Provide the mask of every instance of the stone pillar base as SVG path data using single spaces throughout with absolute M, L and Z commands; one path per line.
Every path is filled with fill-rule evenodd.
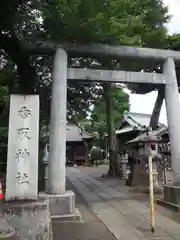
M 109 164 L 109 159 L 104 159 L 104 164 L 107 165 Z
M 165 185 L 164 188 L 164 198 L 162 199 L 157 199 L 157 203 L 158 203 L 165 206 L 175 210 L 175 211 L 180 212 L 180 186 L 169 185 Z
M 56 219 L 64 221 L 78 220 L 79 221 L 81 220 L 81 216 L 78 210 L 78 209 L 75 208 L 75 196 L 73 192 L 71 191 L 67 191 L 63 194 L 57 194 L 59 195 L 54 194 L 50 194 L 42 193 L 39 195 L 43 195 L 48 197 L 49 199 L 49 205 L 51 217 L 52 219 Z
M 36 240 L 43 239 L 47 239 L 52 240 L 52 236 L 51 221 L 49 211 L 49 203 L 47 198 L 39 197 L 37 201 L 17 201 L 7 202 L 3 204 L 2 209 L 4 219 L 10 224 L 15 231 L 15 239 L 23 239 L 32 240 L 32 239 Z

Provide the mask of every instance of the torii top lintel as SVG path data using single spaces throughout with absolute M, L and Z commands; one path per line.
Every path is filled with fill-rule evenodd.
M 74 44 L 70 45 L 64 46 L 64 49 L 68 52 L 73 54 L 86 55 L 101 57 L 109 57 L 117 59 L 122 58 L 137 59 L 141 60 L 142 59 L 146 60 L 163 61 L 167 59 L 168 58 L 173 58 L 175 61 L 180 62 L 180 53 L 179 51 L 175 51 L 159 49 L 145 48 L 141 48 L 126 46 L 118 45 L 120 46 L 112 46 L 104 44 L 99 44 L 79 45 Z
M 57 47 L 62 48 L 69 54 L 69 55 L 81 57 L 79 56 L 93 57 L 91 56 L 98 57 L 109 57 L 115 59 L 121 59 L 126 58 L 140 60 L 152 60 L 162 62 L 166 59 L 169 58 L 173 58 L 176 62 L 180 62 L 180 53 L 179 51 L 175 51 L 159 49 L 145 48 L 141 48 L 126 46 L 119 45 L 115 46 L 111 46 L 106 44 L 100 44 L 94 43 L 88 44 L 66 43 L 62 43 L 58 44 L 47 42 L 38 42 L 34 44 L 29 43 L 24 45 L 25 49 L 30 53 L 35 54 L 46 55 L 54 53 Z

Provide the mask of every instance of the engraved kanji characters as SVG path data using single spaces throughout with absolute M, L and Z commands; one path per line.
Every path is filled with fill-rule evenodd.
M 17 131 L 20 137 L 20 140 L 27 139 L 31 139 L 30 135 L 29 137 L 30 128 L 21 128 L 17 129 Z
M 19 185 L 27 183 L 29 184 L 30 182 L 29 183 L 29 178 L 27 174 L 25 173 L 23 173 L 17 172 L 16 177 L 16 181 L 17 185 Z
M 20 160 L 25 160 L 26 161 L 28 157 L 29 155 L 30 157 L 30 154 L 28 150 L 29 149 L 23 148 L 25 149 L 18 149 L 18 151 L 16 153 L 16 159 L 19 163 Z
M 21 118 L 23 119 L 27 119 L 31 114 L 31 110 L 29 110 L 26 106 L 22 106 L 20 109 L 19 111 L 18 109 L 18 112 Z
M 19 147 L 16 152 L 15 158 L 18 163 L 25 163 L 28 158 L 30 155 L 30 153 L 28 149 L 22 145 L 22 147 L 19 146 Z M 23 168 L 22 167 L 22 171 L 18 171 L 16 174 L 16 184 L 19 185 L 27 183 L 28 184 L 30 183 L 28 174 L 24 172 Z M 19 127 L 21 128 L 17 129 L 17 133 L 19 137 L 19 139 L 23 141 L 26 140 L 30 140 L 31 138 L 31 136 L 29 134 L 31 129 L 28 127 Z M 22 120 L 26 120 L 32 114 L 31 110 L 29 110 L 27 106 L 22 106 L 18 111 L 18 113 L 20 117 Z M 23 145 L 23 142 L 22 143 Z

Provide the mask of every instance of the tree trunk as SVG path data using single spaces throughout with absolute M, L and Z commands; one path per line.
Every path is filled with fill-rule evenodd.
M 17 68 L 20 78 L 20 92 L 24 94 L 30 94 L 34 93 L 34 89 L 36 78 L 36 69 L 30 64 L 30 60 L 29 56 L 25 50 L 23 49 L 19 40 L 16 36 L 11 35 L 11 37 L 6 34 L 0 33 L 0 48 L 4 50 L 12 60 L 17 66 Z
M 108 143 L 109 161 L 109 165 L 108 176 L 115 176 L 115 170 L 116 154 L 115 147 L 113 139 L 114 138 L 113 134 L 114 130 L 112 115 L 111 107 L 112 105 L 111 98 L 110 94 L 111 84 L 107 83 L 109 84 L 104 84 L 103 89 L 104 87 L 104 93 L 106 104 L 106 111 L 107 119 L 108 137 Z
M 150 127 L 153 129 L 151 130 L 155 130 L 158 126 L 160 114 L 164 98 L 164 89 L 162 89 L 158 91 L 158 95 L 156 100 L 152 114 L 150 122 Z

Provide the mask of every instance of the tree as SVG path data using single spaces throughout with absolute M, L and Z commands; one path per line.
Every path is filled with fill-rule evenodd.
M 79 42 L 83 43 L 94 42 L 99 42 L 113 44 L 119 44 L 145 46 L 159 46 L 163 47 L 164 40 L 166 33 L 163 23 L 167 21 L 166 13 L 167 9 L 163 7 L 162 2 L 157 0 L 152 1 L 148 0 L 139 2 L 126 0 L 109 0 L 99 1 L 95 0 L 87 1 L 83 0 L 59 1 L 43 1 L 33 0 L 19 0 L 7 1 L 3 0 L 1 3 L 0 17 L 0 48 L 4 49 L 12 60 L 16 63 L 19 77 L 21 91 L 26 92 L 31 92 L 36 91 L 37 81 L 41 78 L 36 67 L 37 58 L 31 58 L 24 48 L 22 48 L 20 40 L 25 39 L 29 42 L 33 42 L 39 39 L 43 40 L 46 39 L 58 42 Z M 81 88 L 78 84 L 72 83 L 71 93 L 76 89 Z M 79 67 L 83 66 L 84 59 L 81 59 Z M 69 106 L 70 110 L 75 105 L 70 102 Z M 38 20 L 42 16 L 43 22 Z M 46 83 L 45 90 L 49 88 Z M 120 64 L 117 62 L 115 69 Z M 121 62 L 121 68 L 124 68 L 123 64 Z M 42 88 L 38 90 L 42 93 Z
M 109 168 L 108 175 L 111 176 L 116 174 L 116 163 L 117 151 L 116 140 L 115 129 L 119 127 L 122 115 L 124 111 L 129 110 L 130 105 L 129 104 L 129 95 L 123 91 L 121 87 L 119 86 L 109 84 L 105 84 L 100 88 L 101 96 L 99 93 L 98 99 L 95 100 L 93 108 L 91 112 L 90 120 L 91 122 L 91 131 L 97 133 L 96 135 L 98 139 L 97 144 L 104 148 L 105 148 L 105 135 L 108 135 L 108 140 L 109 164 Z
M 115 1 L 110 0 L 104 1 L 98 1 L 94 0 L 88 1 L 83 0 L 79 1 L 66 1 L 53 3 L 49 1 L 43 9 L 44 24 L 44 28 L 50 38 L 59 42 L 79 42 L 81 43 L 96 42 L 112 44 L 118 44 L 148 47 L 165 48 L 167 44 L 166 40 L 167 32 L 164 25 L 168 20 L 167 9 L 163 4 L 161 0 L 131 1 L 127 0 Z M 128 70 L 130 68 L 133 70 L 139 70 L 144 69 L 148 72 L 153 70 L 158 71 L 158 66 L 149 64 L 148 68 L 143 64 L 140 65 L 136 63 L 123 62 L 115 61 L 114 64 L 111 64 L 111 68 Z M 136 84 L 130 84 L 129 86 L 134 92 L 143 94 L 154 90 L 155 86 L 154 85 Z M 156 126 L 158 113 L 156 114 L 156 119 L 153 114 L 152 120 Z M 105 66 L 102 63 L 101 67 L 104 69 Z M 159 87 L 158 90 L 162 91 Z
M 29 54 L 22 48 L 20 40 L 28 36 L 35 35 L 37 34 L 37 30 L 39 26 L 37 19 L 37 11 L 35 11 L 35 0 L 31 1 L 25 0 L 18 0 L 6 1 L 2 0 L 0 8 L 0 48 L 4 50 L 8 57 L 10 59 L 16 64 L 19 77 L 19 91 L 26 93 L 30 93 L 34 92 L 34 88 L 36 79 L 36 72 L 34 67 L 33 69 Z
M 51 81 L 50 77 L 45 82 L 44 72 L 42 65 L 48 66 L 47 75 L 51 68 L 49 61 L 44 61 L 44 57 L 39 61 L 42 63 L 37 67 L 39 60 L 37 57 L 30 57 L 25 48 L 22 48 L 20 40 L 27 38 L 30 43 L 38 38 L 55 41 L 58 43 L 63 42 L 85 43 L 94 42 L 113 44 L 120 44 L 137 46 L 164 47 L 166 36 L 166 31 L 164 24 L 168 20 L 167 15 L 167 10 L 160 0 L 145 0 L 141 1 L 131 0 L 93 0 L 89 1 L 85 0 L 75 0 L 53 1 L 50 0 L 42 1 L 41 10 L 43 20 L 43 24 L 39 24 L 37 7 L 34 4 L 36 0 L 19 0 L 7 1 L 3 0 L 1 4 L 0 39 L 0 48 L 4 50 L 12 60 L 16 63 L 20 90 L 26 93 L 37 91 L 43 96 L 41 107 L 47 108 L 47 103 L 49 104 L 50 97 Z M 73 121 L 86 116 L 88 110 L 94 95 L 97 91 L 96 84 L 92 84 L 82 85 L 82 83 L 75 83 L 71 82 L 68 87 L 68 105 L 69 115 Z M 84 68 L 95 68 L 100 67 L 103 69 L 121 69 L 128 70 L 130 66 L 133 70 L 139 70 L 143 68 L 147 70 L 156 69 L 157 71 L 157 66 L 152 66 L 151 69 L 147 69 L 146 65 L 139 65 L 135 63 L 130 64 L 126 62 L 112 61 L 108 61 L 108 65 L 101 59 L 95 59 L 90 56 L 87 58 L 74 58 L 74 56 L 69 56 L 69 65 Z M 147 86 L 143 85 L 139 86 L 131 85 L 132 89 L 138 92 L 145 93 L 152 90 L 154 86 Z M 93 63 L 99 61 L 99 65 Z
M 113 85 L 110 90 L 111 102 L 111 107 L 112 119 L 114 127 L 117 128 L 119 127 L 122 115 L 123 115 L 124 111 L 128 111 L 130 107 L 129 100 L 129 95 L 123 91 L 121 87 L 119 86 Z M 106 108 L 106 97 L 103 90 L 102 95 L 96 100 L 95 100 L 93 108 L 91 112 L 90 118 L 92 125 L 93 130 L 94 132 L 98 132 L 100 141 L 101 140 L 103 140 L 105 135 L 108 133 L 107 125 Z
M 90 109 L 89 118 L 84 121 L 79 122 L 78 124 L 82 129 L 87 131 L 93 133 L 96 139 L 96 144 L 102 148 L 106 148 L 105 139 L 108 134 L 108 148 L 110 156 L 109 175 L 114 175 L 116 162 L 116 157 L 117 151 L 115 143 L 116 142 L 115 129 L 119 127 L 123 113 L 127 110 L 128 111 L 130 107 L 129 100 L 129 95 L 123 91 L 121 87 L 114 84 L 111 87 L 111 84 L 104 84 L 103 86 L 99 85 L 98 88 L 99 89 L 98 94 L 92 102 L 93 104 Z
M 57 2 L 47 1 L 47 4 L 43 6 L 44 27 L 51 39 L 58 41 L 83 42 L 99 42 L 103 43 L 132 45 L 162 47 L 166 34 L 166 30 L 163 25 L 168 20 L 167 15 L 167 8 L 164 7 L 161 0 L 153 0 L 139 1 L 138 3 L 134 0 L 131 1 L 127 0 L 105 0 L 101 1 L 93 0 L 89 1 L 81 0 L 74 0 L 68 1 L 66 0 Z M 160 36 L 159 39 L 155 37 Z

